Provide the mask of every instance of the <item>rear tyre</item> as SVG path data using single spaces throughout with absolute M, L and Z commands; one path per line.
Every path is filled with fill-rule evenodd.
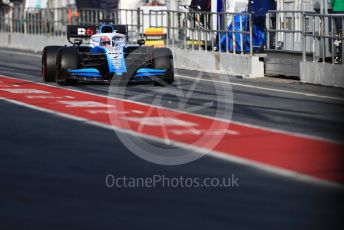
M 56 69 L 56 61 L 58 53 L 61 48 L 61 46 L 48 46 L 44 48 L 42 56 L 42 75 L 43 81 L 48 82 L 55 82 Z
M 153 68 L 155 69 L 166 70 L 168 71 L 164 77 L 158 81 L 154 81 L 154 85 L 158 86 L 162 86 L 171 85 L 174 81 L 174 74 L 173 57 L 172 52 L 170 49 L 166 48 L 157 48 L 152 50 L 152 60 Z
M 57 68 L 56 75 L 56 81 L 58 84 L 65 85 L 72 85 L 77 83 L 76 79 L 72 79 L 66 78 L 67 70 L 70 69 L 79 69 L 80 67 L 80 56 L 78 50 L 72 47 L 61 48 L 60 50 L 57 57 L 56 64 Z

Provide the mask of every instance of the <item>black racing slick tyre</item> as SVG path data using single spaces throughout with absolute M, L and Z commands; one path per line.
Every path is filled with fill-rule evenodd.
M 152 64 L 154 69 L 162 69 L 167 70 L 167 72 L 163 79 L 161 79 L 158 81 L 154 81 L 154 85 L 161 86 L 166 85 L 163 83 L 167 83 L 169 85 L 171 85 L 174 81 L 174 72 L 173 59 L 173 55 L 171 50 L 167 48 L 157 48 L 152 50 Z
M 66 70 L 71 69 L 79 69 L 80 67 L 80 62 L 81 62 L 79 53 L 77 49 L 72 47 L 65 47 L 59 50 L 56 62 L 57 69 L 56 74 L 56 81 L 58 84 L 67 85 L 75 84 L 77 80 L 66 78 L 66 74 L 67 74 Z
M 61 48 L 61 46 L 48 46 L 44 48 L 42 56 L 42 75 L 43 81 L 48 82 L 55 82 L 56 70 L 56 61 L 58 53 Z

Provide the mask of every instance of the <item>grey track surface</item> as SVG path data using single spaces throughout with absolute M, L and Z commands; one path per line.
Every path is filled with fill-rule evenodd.
M 137 158 L 122 145 L 113 132 L 85 124 L 0 101 L 0 186 L 0 229 L 278 229 L 343 229 L 342 213 L 344 213 L 342 191 L 285 178 L 238 165 L 207 157 L 187 165 L 171 167 L 154 165 Z M 234 100 L 234 109 L 233 120 L 268 127 L 343 141 L 341 135 L 343 124 L 343 101 L 269 91 L 238 86 L 233 86 Z M 169 177 L 227 177 L 235 174 L 239 179 L 240 187 L 235 189 L 214 188 L 185 189 L 181 188 L 171 189 L 158 187 L 154 189 L 110 189 L 105 186 L 105 176 L 108 174 L 131 177 L 147 177 L 157 174 L 163 174 Z M 7 50 L 0 50 L 0 74 L 40 82 L 40 58 L 29 54 L 25 55 L 12 53 Z M 231 82 L 236 83 L 343 98 L 343 90 L 300 84 L 294 81 L 274 79 L 244 80 L 231 77 Z M 205 93 L 209 84 L 201 81 L 189 103 L 196 104 L 205 99 L 211 100 L 213 95 Z M 143 92 L 147 94 L 157 94 L 156 89 L 149 85 L 131 86 L 126 96 L 133 96 Z M 107 96 L 108 85 L 79 85 L 77 89 Z M 178 84 L 185 90 L 192 86 L 193 81 L 181 78 Z M 197 76 L 195 71 L 179 71 L 180 75 Z M 206 108 L 198 112 L 212 115 L 212 108 Z M 162 95 L 163 101 L 173 101 L 170 95 Z M 145 97 L 137 100 L 150 100 Z

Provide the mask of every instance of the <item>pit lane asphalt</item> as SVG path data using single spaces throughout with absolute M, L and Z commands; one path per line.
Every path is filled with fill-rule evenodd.
M 0 186 L 0 229 L 247 229 L 342 229 L 343 198 L 342 191 L 292 180 L 208 157 L 184 166 L 167 167 L 150 164 L 140 159 L 125 149 L 113 132 L 85 124 L 0 101 L 1 118 L 0 123 Z M 343 121 L 342 101 L 269 92 L 243 87 L 234 87 L 234 120 L 291 131 L 339 140 Z M 156 188 L 152 189 L 110 189 L 105 187 L 105 177 L 108 174 L 131 177 L 147 177 L 157 174 L 163 174 L 169 177 L 228 177 L 234 174 L 239 178 L 240 187 L 236 189 L 181 189 Z M 40 57 L 12 54 L 0 51 L 0 74 L 40 82 Z M 233 78 L 230 81 L 280 89 L 297 90 L 335 97 L 342 97 L 342 91 L 337 89 L 297 84 L 293 81 L 260 80 L 250 81 Z M 102 85 L 80 85 L 77 89 L 106 95 L 108 86 Z M 153 86 L 132 86 L 131 93 L 154 90 Z M 192 99 L 199 100 L 206 83 L 201 83 L 199 91 Z M 182 85 L 187 88 L 193 84 L 190 80 L 180 79 Z M 193 76 L 193 72 L 182 72 Z M 200 113 L 211 113 L 208 109 Z

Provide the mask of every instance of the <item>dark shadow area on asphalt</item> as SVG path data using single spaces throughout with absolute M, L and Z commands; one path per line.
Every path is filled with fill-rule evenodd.
M 140 159 L 126 149 L 112 131 L 96 127 L 0 101 L 0 148 L 0 179 L 0 217 L 1 227 L 5 229 L 32 229 L 36 230 L 77 229 L 195 229 L 274 229 L 343 229 L 343 192 L 339 190 L 297 181 L 240 165 L 208 157 L 186 165 L 169 167 L 152 164 Z M 127 189 L 106 187 L 105 178 L 109 173 L 119 177 L 147 178 L 156 175 L 164 175 L 169 178 L 180 177 L 204 178 L 211 177 L 220 178 L 229 177 L 233 174 L 239 178 L 239 188 L 168 188 L 164 187 Z

